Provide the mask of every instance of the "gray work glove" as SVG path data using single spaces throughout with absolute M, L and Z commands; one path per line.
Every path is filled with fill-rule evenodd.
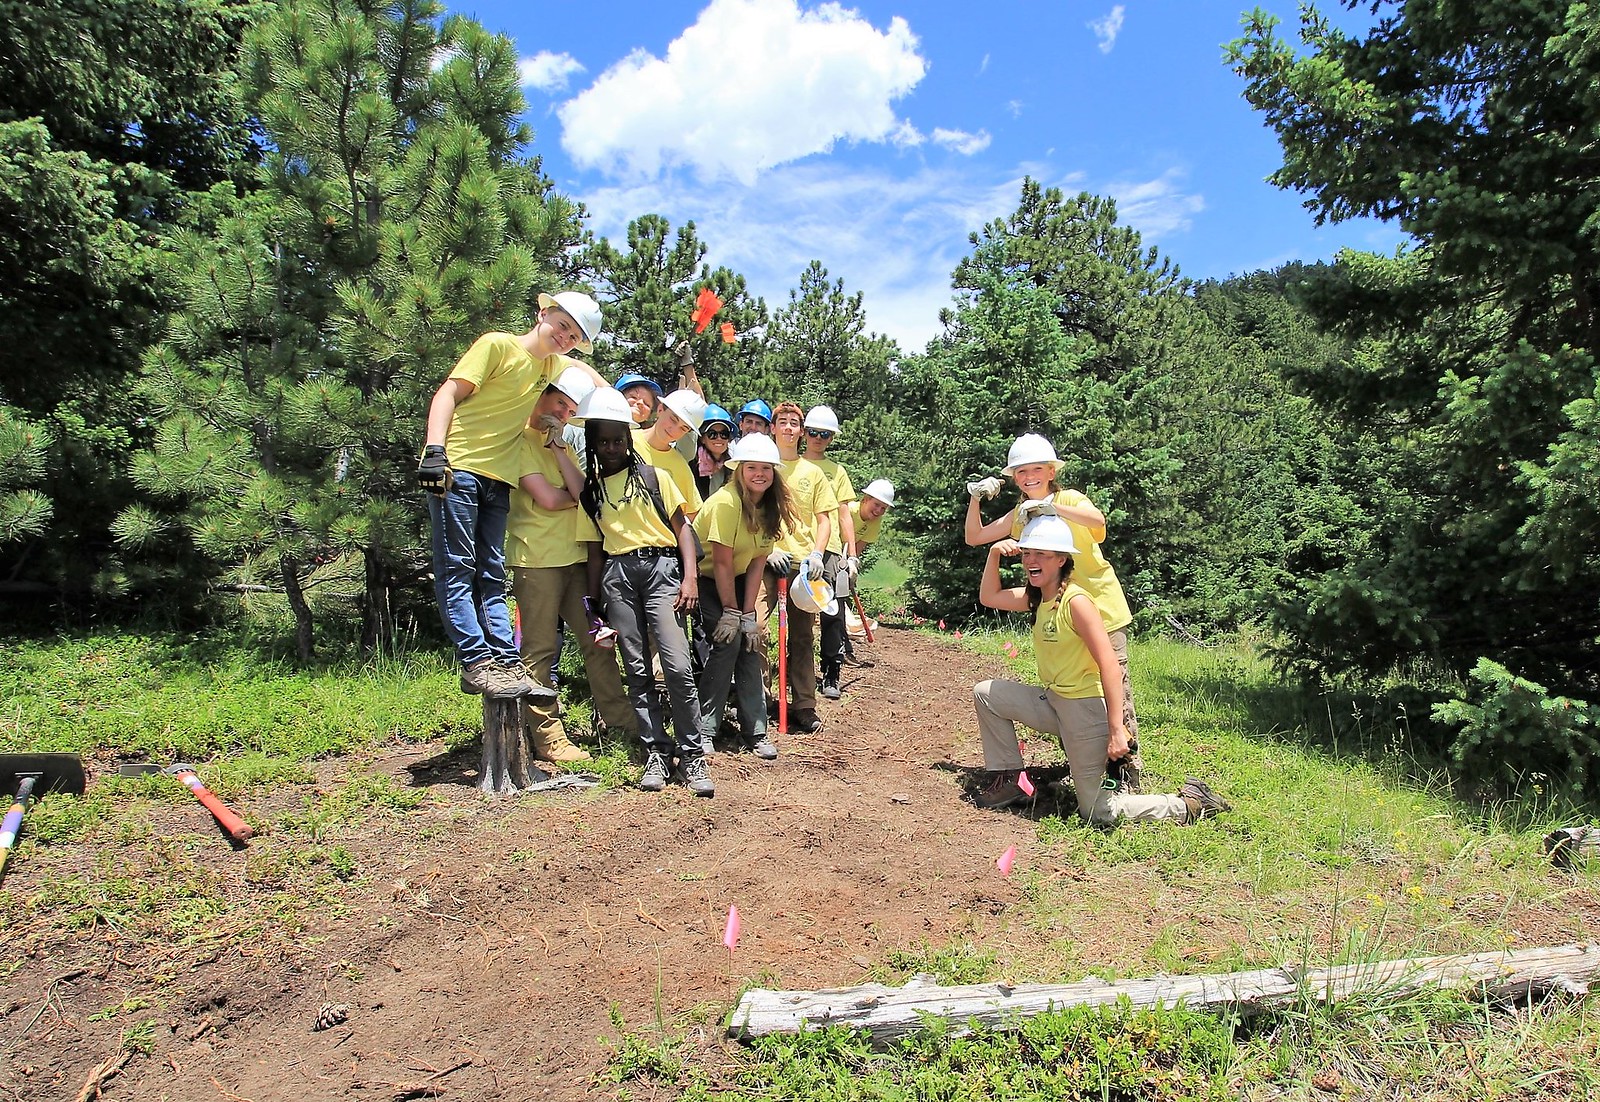
M 847 557 L 845 561 L 845 567 L 852 582 L 858 577 L 860 566 L 860 561 L 858 557 L 853 555 Z
M 821 551 L 813 551 L 807 558 L 806 563 L 808 576 L 813 579 L 822 579 L 824 575 L 824 557 Z
M 442 498 L 452 486 L 453 476 L 444 447 L 440 445 L 426 445 L 417 468 L 417 478 L 419 487 L 425 491 Z
M 755 612 L 741 614 L 740 619 L 740 630 L 743 636 L 743 642 L 746 649 L 758 653 L 763 650 L 765 646 L 764 629 L 765 625 L 760 622 Z
M 967 482 L 967 490 L 970 496 L 986 499 L 990 499 L 998 495 L 1003 487 L 1002 479 L 992 476 L 973 481 Z
M 786 550 L 775 548 L 767 558 L 767 564 L 774 572 L 781 576 L 788 575 L 793 565 L 793 555 Z
M 1058 516 L 1053 500 L 1046 498 L 1025 501 L 1018 506 L 1017 512 L 1020 522 L 1025 525 L 1030 521 L 1040 516 Z
M 724 608 L 716 624 L 711 633 L 711 638 L 716 644 L 725 645 L 732 643 L 740 636 L 742 620 L 740 610 L 733 608 Z

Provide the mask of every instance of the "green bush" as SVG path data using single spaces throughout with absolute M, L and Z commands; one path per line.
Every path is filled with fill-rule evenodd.
M 1433 709 L 1433 718 L 1461 729 L 1449 748 L 1464 780 L 1515 793 L 1534 785 L 1546 794 L 1564 796 L 1577 802 L 1600 794 L 1600 777 L 1593 772 L 1593 763 L 1600 754 L 1600 738 L 1596 738 L 1600 709 L 1585 701 L 1550 695 L 1543 686 L 1516 676 L 1500 664 L 1481 657 L 1469 676 L 1473 687 Z

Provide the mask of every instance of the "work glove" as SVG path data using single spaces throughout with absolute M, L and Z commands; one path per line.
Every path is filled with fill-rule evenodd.
M 740 630 L 743 636 L 743 642 L 746 649 L 753 652 L 761 652 L 765 649 L 764 624 L 760 622 L 756 613 L 743 613 L 740 618 Z
M 742 627 L 742 617 L 740 611 L 734 608 L 726 608 L 722 612 L 711 634 L 711 638 L 716 644 L 725 645 L 732 643 L 739 637 Z
M 426 445 L 417 468 L 417 477 L 419 488 L 436 496 L 443 497 L 449 490 L 453 482 L 453 474 L 450 468 L 444 447 L 440 445 Z
M 775 548 L 767 558 L 767 564 L 775 573 L 781 576 L 788 575 L 793 565 L 793 556 L 789 551 Z
M 823 579 L 824 563 L 824 557 L 821 551 L 813 551 L 806 560 L 807 572 L 809 577 L 815 579 Z
M 986 499 L 991 499 L 999 494 L 1003 486 L 1002 480 L 997 477 L 991 476 L 967 483 L 967 490 L 970 496 Z
M 1017 512 L 1019 520 L 1025 525 L 1030 521 L 1040 516 L 1054 516 L 1058 515 L 1056 507 L 1050 498 L 1025 501 L 1018 506 Z
M 852 582 L 858 577 L 860 566 L 860 561 L 858 557 L 853 555 L 847 557 L 845 561 L 845 568 Z
M 590 617 L 591 625 L 590 635 L 594 637 L 596 645 L 604 649 L 612 649 L 615 645 L 617 634 L 615 630 L 609 627 L 596 611 L 595 604 L 591 597 L 584 596 L 583 603 L 586 614 Z

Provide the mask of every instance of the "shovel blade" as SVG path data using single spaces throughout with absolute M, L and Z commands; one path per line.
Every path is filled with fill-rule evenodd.
M 0 790 L 8 794 L 16 791 L 24 777 L 36 777 L 33 793 L 36 797 L 51 792 L 81 794 L 85 791 L 86 779 L 82 760 L 78 755 L 67 753 L 20 753 L 16 754 L 0 754 Z

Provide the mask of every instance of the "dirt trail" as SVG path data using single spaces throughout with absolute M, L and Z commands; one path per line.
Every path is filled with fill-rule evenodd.
M 631 1028 L 651 1028 L 658 1019 L 701 1021 L 707 1060 L 719 1063 L 719 1022 L 745 985 L 813 987 L 857 982 L 891 950 L 1002 936 L 1020 886 L 995 875 L 993 857 L 1012 841 L 1032 842 L 1013 817 L 982 814 L 960 800 L 962 771 L 978 762 L 969 685 L 986 674 L 979 660 L 927 636 L 890 631 L 870 651 L 878 665 L 847 671 L 844 700 L 825 704 L 823 732 L 782 742 L 776 763 L 718 753 L 715 800 L 629 790 L 488 801 L 461 783 L 433 783 L 424 807 L 401 818 L 377 816 L 336 835 L 361 870 L 337 918 L 308 907 L 313 925 L 182 949 L 132 942 L 91 926 L 79 941 L 46 947 L 0 983 L 0 1094 L 26 1100 L 72 1098 L 96 1064 L 116 1052 L 122 1028 L 150 1014 L 90 1017 L 119 1001 L 148 1000 L 156 1021 L 153 1055 L 136 1057 L 105 1085 L 106 1097 L 171 1100 L 384 1098 L 431 1079 L 446 1096 L 467 1099 L 592 1098 L 606 1066 L 613 1004 Z M 318 782 L 332 785 L 351 772 L 386 771 L 410 784 L 417 762 L 440 753 L 439 746 L 385 748 L 368 760 L 322 763 Z M 309 1026 L 325 1001 L 350 1005 L 347 1023 L 316 1033 Z M 732 958 L 719 943 L 729 904 L 741 912 L 744 933 Z M 230 879 L 243 855 L 207 846 L 206 863 Z M 239 928 L 260 920 L 259 901 L 237 886 Z M 54 849 L 37 851 L 42 875 Z

